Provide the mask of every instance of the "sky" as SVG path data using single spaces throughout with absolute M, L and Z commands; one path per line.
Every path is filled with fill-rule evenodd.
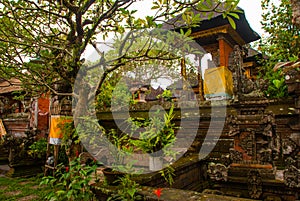
M 238 6 L 242 8 L 243 9 L 246 16 L 246 18 L 252 29 L 258 33 L 260 35 L 262 35 L 264 33 L 261 27 L 261 26 L 260 22 L 262 18 L 261 17 L 262 12 L 261 5 L 261 0 L 240 0 L 240 2 Z
M 264 31 L 262 30 L 260 22 L 262 19 L 261 14 L 262 16 L 261 1 L 263 0 L 240 0 L 240 2 L 238 6 L 242 8 L 243 9 L 246 16 L 246 18 L 252 29 L 258 33 L 261 37 L 264 33 Z M 275 5 L 279 5 L 280 1 L 281 0 L 272 0 L 272 1 Z

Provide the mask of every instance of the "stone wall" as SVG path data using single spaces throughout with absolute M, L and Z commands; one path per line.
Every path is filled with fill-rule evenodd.
M 220 116 L 214 117 L 214 123 L 215 127 L 211 129 L 211 140 L 206 143 L 207 147 L 216 145 L 208 157 L 199 161 L 199 152 L 203 144 L 205 138 L 208 130 L 211 125 L 211 108 L 209 102 L 202 103 L 200 107 L 200 120 L 191 118 L 189 121 L 185 122 L 184 137 L 187 138 L 193 137 L 190 131 L 197 127 L 197 134 L 194 141 L 185 156 L 194 158 L 193 159 L 179 164 L 176 168 L 176 175 L 173 187 L 177 188 L 201 191 L 207 187 L 208 181 L 206 174 L 207 165 L 209 161 L 217 162 L 223 160 L 222 156 L 229 154 L 229 149 L 233 147 L 233 137 L 229 136 L 229 126 L 227 122 L 223 125 L 224 118 L 227 120 L 230 115 L 237 115 L 239 108 L 248 109 L 250 112 L 254 108 L 253 104 L 240 105 L 239 103 L 226 102 L 222 101 L 217 107 L 220 107 L 221 112 L 222 107 L 226 107 L 226 114 L 220 112 Z M 291 98 L 284 100 L 277 100 L 263 101 L 264 109 L 264 113 L 273 113 L 275 117 L 275 127 L 276 133 L 279 137 L 281 146 L 280 148 L 279 157 L 274 162 L 278 168 L 283 169 L 285 164 L 285 156 L 283 153 L 284 141 L 290 137 L 293 132 L 291 126 L 298 117 L 294 110 L 294 102 Z M 105 127 L 108 128 L 116 127 L 115 122 L 109 110 L 98 113 L 99 122 Z M 130 109 L 130 116 L 148 117 L 148 113 L 147 111 L 154 103 L 149 104 L 139 104 Z M 151 180 L 142 182 L 146 185 L 153 186 L 165 186 L 163 179 L 152 175 Z M 175 108 L 175 118 L 174 122 L 179 126 L 181 115 L 179 108 Z M 218 132 L 214 132 L 219 125 L 222 133 L 219 139 L 217 138 L 219 134 Z M 118 121 L 121 121 L 123 116 L 120 111 Z M 162 105 L 166 108 L 170 105 Z M 203 151 L 202 155 L 206 155 Z
M 161 175 L 159 172 L 155 172 L 147 174 L 138 175 L 135 179 L 136 181 L 144 186 L 150 186 L 159 188 L 160 187 L 170 187 L 180 189 L 190 190 L 197 191 L 201 191 L 209 186 L 208 180 L 206 172 L 207 172 L 207 166 L 206 161 L 199 161 L 198 155 L 191 155 L 189 156 L 180 158 L 179 160 L 175 162 L 172 166 L 175 170 L 174 175 L 174 183 L 170 186 Z

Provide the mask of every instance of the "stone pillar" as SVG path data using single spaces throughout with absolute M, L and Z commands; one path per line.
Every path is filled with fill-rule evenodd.
M 285 183 L 288 187 L 295 188 L 300 188 L 300 81 L 299 83 L 300 76 L 300 72 L 292 69 L 287 71 L 285 77 L 286 83 L 288 87 L 288 93 L 294 97 L 295 103 L 295 111 L 297 115 L 297 118 L 290 122 L 290 128 L 294 131 L 291 135 L 285 142 L 285 147 L 289 147 L 289 150 L 286 149 L 282 151 L 285 153 L 286 159 L 285 163 L 286 165 L 284 173 L 284 179 Z

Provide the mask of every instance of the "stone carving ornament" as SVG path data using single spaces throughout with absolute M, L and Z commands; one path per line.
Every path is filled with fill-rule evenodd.
M 260 175 L 259 171 L 253 170 L 248 173 L 248 192 L 250 197 L 254 199 L 259 199 L 261 197 L 262 193 L 262 179 Z
M 255 140 L 255 131 L 253 130 L 248 130 L 246 135 L 245 135 L 245 131 L 243 134 L 246 136 L 245 137 L 239 139 L 241 139 L 239 143 L 239 146 L 248 154 L 246 155 L 253 156 L 253 144 Z
M 228 167 L 227 167 L 224 165 L 220 163 L 214 164 L 216 163 L 209 163 L 207 172 L 211 180 L 218 181 L 227 181 L 228 175 Z
M 229 128 L 229 131 L 228 135 L 230 136 L 234 136 L 240 133 L 240 129 L 239 128 L 237 116 L 233 115 L 230 115 L 227 119 L 227 124 Z
M 241 97 L 262 97 L 264 96 L 259 86 L 263 86 L 262 80 L 258 80 L 257 82 L 254 82 L 246 77 L 243 71 L 243 55 L 245 54 L 243 50 L 237 45 L 235 45 L 229 59 L 229 64 L 230 62 L 229 69 L 231 70 L 233 79 L 233 85 L 234 101 L 238 101 Z
M 227 120 L 227 124 L 229 128 L 229 136 L 235 137 L 235 144 L 245 151 L 243 152 L 253 159 L 260 163 L 264 164 L 267 163 L 272 163 L 272 161 L 278 157 L 280 146 L 279 138 L 276 134 L 275 129 L 275 119 L 272 113 L 257 115 L 256 119 L 251 118 L 249 119 L 247 115 L 233 115 L 229 116 Z M 241 157 L 242 153 L 238 154 L 236 149 L 235 153 L 231 150 L 231 154 L 233 161 L 237 162 L 240 157 L 240 162 L 244 161 Z M 253 128 L 248 128 L 250 124 Z
M 233 148 L 230 148 L 229 150 L 230 154 L 230 158 L 232 162 L 238 162 L 243 160 L 242 155 L 242 153 L 238 151 Z
M 291 188 L 296 188 L 300 187 L 300 170 L 295 167 L 295 165 L 296 161 L 291 157 L 288 157 L 286 160 L 287 167 L 284 171 L 284 181 L 285 185 Z

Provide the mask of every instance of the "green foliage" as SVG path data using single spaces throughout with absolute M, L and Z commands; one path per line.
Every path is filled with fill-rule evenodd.
M 140 138 L 136 139 L 131 138 L 129 141 L 137 150 L 141 150 L 145 153 L 148 153 L 154 156 L 160 156 L 163 154 L 170 157 L 175 158 L 177 154 L 177 152 L 171 149 L 175 142 L 176 138 L 175 129 L 177 128 L 172 121 L 174 117 L 174 106 L 172 106 L 169 111 L 169 112 L 164 114 L 163 119 L 159 118 L 159 112 L 158 110 L 154 116 L 148 119 L 132 118 L 128 119 L 129 123 L 131 123 L 131 130 L 134 131 L 130 134 L 132 135 L 136 132 L 138 132 Z M 174 168 L 170 165 L 160 171 L 161 176 L 167 181 L 169 185 L 173 185 Z
M 146 153 L 153 153 L 157 152 L 161 150 L 166 150 L 174 144 L 176 140 L 176 137 L 174 129 L 176 128 L 174 123 L 171 122 L 174 117 L 173 111 L 174 107 L 170 107 L 169 113 L 164 113 L 164 120 L 158 117 L 159 110 L 155 116 L 146 121 L 141 121 L 131 118 L 127 121 L 133 125 L 132 127 L 133 135 L 135 131 L 142 127 L 144 131 L 139 132 L 139 139 L 130 139 L 130 143 L 132 144 Z
M 27 198 L 32 197 L 32 200 L 41 201 L 45 200 L 45 196 L 52 190 L 50 187 L 46 186 L 38 186 L 42 178 L 38 177 L 24 178 L 16 178 L 0 177 L 0 200 L 5 200 L 9 201 L 16 200 L 26 200 L 25 196 Z M 15 193 L 18 192 L 20 193 Z
M 296 56 L 298 58 L 300 55 L 300 39 L 299 37 L 300 33 L 300 29 L 292 24 L 292 10 L 291 5 L 289 0 L 282 0 L 280 5 L 276 6 L 272 0 L 266 0 L 262 2 L 262 7 L 264 11 L 262 17 L 263 19 L 261 23 L 264 30 L 268 35 L 266 38 L 261 41 L 261 50 L 268 55 L 269 55 L 271 60 L 284 62 Z
M 275 72 L 271 69 L 268 70 L 270 71 L 265 71 L 263 78 L 268 82 L 268 86 L 267 90 L 264 91 L 264 94 L 269 98 L 279 98 L 286 97 L 288 96 L 287 91 L 287 85 L 285 84 L 285 80 L 280 71 L 276 72 Z
M 116 200 L 125 201 L 129 201 L 142 200 L 142 197 L 136 193 L 140 190 L 140 186 L 136 182 L 131 179 L 129 174 L 124 175 L 126 176 L 120 178 L 119 181 L 120 185 L 119 183 L 118 189 L 116 193 L 111 195 L 108 199 L 108 201 L 118 201 Z
M 59 123 L 58 124 L 59 129 L 60 127 L 60 131 L 62 134 L 62 145 L 68 147 L 69 147 L 73 144 L 71 143 L 78 144 L 80 143 L 79 137 L 74 125 L 74 121 L 73 121 L 72 117 L 70 117 L 66 116 L 61 118 Z
M 157 96 L 158 100 L 160 98 L 162 98 L 166 101 L 172 102 L 172 94 L 171 90 L 164 90 L 163 93 Z
M 59 164 L 54 176 L 48 176 L 43 178 L 40 184 L 43 185 L 43 184 L 48 185 L 53 189 L 46 197 L 47 200 L 56 200 L 60 201 L 67 200 L 94 200 L 94 196 L 90 182 L 92 181 L 94 174 L 96 177 L 96 170 L 99 164 L 95 163 L 90 165 L 85 165 L 83 166 L 80 162 L 80 158 L 77 158 L 70 162 L 70 167 L 63 166 L 65 165 Z M 95 179 L 97 182 L 97 177 Z
M 117 106 L 126 106 L 131 103 L 133 103 L 133 98 L 125 82 L 120 81 L 120 73 L 112 73 L 112 74 L 109 79 L 108 77 L 106 80 L 101 86 L 102 87 L 98 90 L 99 92 L 96 97 L 95 110 L 96 108 L 97 111 L 109 108 L 112 106 L 112 103 Z
M 113 157 L 114 164 L 112 164 L 113 168 L 119 171 L 124 171 L 124 169 L 122 168 L 130 169 L 130 166 L 133 164 L 127 163 L 126 166 L 119 164 L 124 164 L 124 158 L 132 153 L 133 153 L 133 149 L 129 144 L 129 136 L 125 134 L 119 133 L 114 129 L 111 129 L 106 135 L 109 140 L 110 143 L 107 146 L 111 156 Z M 131 163 L 134 163 L 134 161 L 131 161 Z
M 46 138 L 42 138 L 40 139 L 32 144 L 32 145 L 29 146 L 28 154 L 33 157 L 35 158 L 44 159 L 45 159 L 46 155 L 47 147 L 47 140 Z
M 152 1 L 152 15 L 141 17 L 137 17 L 137 10 L 132 7 L 139 3 L 138 1 L 121 1 L 119 2 L 111 0 L 95 1 L 76 1 L 66 2 L 41 0 L 37 1 L 17 0 L 19 1 L 4 0 L 0 2 L 1 17 L 0 22 L 1 41 L 0 45 L 1 65 L 0 64 L 1 75 L 7 78 L 15 77 L 21 80 L 23 85 L 23 89 L 31 93 L 41 94 L 50 91 L 54 93 L 59 93 L 55 86 L 56 81 L 63 80 L 72 86 L 83 63 L 84 53 L 88 44 L 97 44 L 97 37 L 101 36 L 104 41 L 111 34 L 118 35 L 130 30 L 139 30 L 149 28 L 157 28 L 161 27 L 163 22 L 177 15 L 184 13 L 182 16 L 184 24 L 190 27 L 199 25 L 199 23 L 206 15 L 210 18 L 215 12 L 222 13 L 231 21 L 231 17 L 236 17 L 236 6 L 239 0 L 195 1 L 177 1 L 173 0 L 167 1 Z M 108 73 L 117 69 L 121 66 L 120 63 L 125 63 L 129 61 L 133 61 L 139 56 L 125 54 L 121 50 L 116 58 L 115 56 L 113 65 L 103 68 Z M 192 6 L 200 12 L 197 14 L 190 12 Z M 143 55 L 150 52 L 144 51 Z M 190 31 L 185 34 L 189 35 Z M 28 63 L 28 58 L 31 59 Z
M 259 49 L 263 54 L 268 56 L 268 59 L 262 60 L 262 67 L 260 71 L 260 76 L 264 79 L 268 81 L 269 86 L 265 93 L 267 97 L 274 98 L 279 98 L 287 96 L 287 87 L 285 84 L 284 79 L 279 70 L 277 73 L 273 71 L 274 66 L 279 62 L 294 61 L 298 59 L 300 55 L 299 53 L 300 51 L 300 29 L 292 24 L 292 12 L 291 5 L 289 0 L 282 0 L 280 5 L 276 6 L 271 0 L 265 0 L 261 2 L 264 12 L 262 16 L 263 19 L 261 23 L 264 30 L 268 35 L 260 41 Z
M 167 181 L 170 186 L 174 183 L 173 175 L 174 177 L 175 175 L 175 169 L 170 165 L 160 171 L 161 176 L 166 180 L 164 181 Z

